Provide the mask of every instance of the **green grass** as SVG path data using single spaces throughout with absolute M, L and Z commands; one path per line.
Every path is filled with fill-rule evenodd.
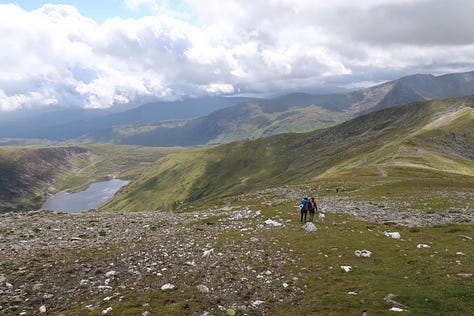
M 459 235 L 474 236 L 474 225 L 447 225 L 423 228 L 391 227 L 360 222 L 344 215 L 327 214 L 325 223 L 315 223 L 320 229 L 315 233 L 305 233 L 300 229 L 297 212 L 291 211 L 292 205 L 277 205 L 281 221 L 292 220 L 285 229 L 271 231 L 273 240 L 278 240 L 280 246 L 289 246 L 300 259 L 297 266 L 286 266 L 288 274 L 294 273 L 294 269 L 300 269 L 301 275 L 297 283 L 304 289 L 305 295 L 299 299 L 287 301 L 270 313 L 274 315 L 357 315 L 368 309 L 370 314 L 379 315 L 390 314 L 389 308 L 393 306 L 384 302 L 384 297 L 391 293 L 397 295 L 397 301 L 409 307 L 409 315 L 459 315 L 471 313 L 474 305 L 471 279 L 459 277 L 457 273 L 473 273 L 474 248 L 471 241 L 460 240 Z M 372 258 L 357 258 L 353 251 L 365 249 L 372 251 Z M 385 237 L 383 231 L 399 231 L 402 237 L 400 240 Z M 276 209 L 264 209 L 264 216 L 275 216 Z M 341 270 L 340 265 L 351 265 L 354 270 L 348 273 Z M 219 238 L 238 240 L 238 235 L 230 233 Z M 429 244 L 431 248 L 418 249 L 416 246 L 421 243 Z M 348 295 L 348 291 L 355 291 L 359 295 Z M 465 255 L 456 255 L 462 251 Z
M 137 177 L 149 167 L 155 161 L 171 153 L 183 150 L 183 148 L 175 147 L 169 147 L 165 148 L 159 147 L 147 147 L 120 145 L 98 145 L 94 146 L 88 146 L 95 155 L 91 161 L 76 161 L 77 172 L 67 173 L 58 178 L 56 185 L 59 190 L 68 189 L 82 189 L 90 183 L 114 177 L 126 179 L 132 179 Z
M 474 174 L 474 163 L 470 157 L 469 133 L 459 127 L 472 126 L 471 108 L 459 108 L 460 99 L 417 103 L 391 108 L 364 116 L 330 128 L 302 134 L 286 134 L 250 141 L 244 141 L 203 149 L 170 155 L 154 164 L 147 172 L 125 190 L 121 191 L 104 209 L 128 211 L 166 209 L 195 205 L 255 190 L 314 180 L 337 179 L 351 180 L 360 177 L 385 177 L 386 182 L 395 182 L 399 179 L 436 178 L 465 178 L 459 182 L 471 182 Z M 443 129 L 443 141 L 452 143 L 450 149 L 438 147 L 438 141 L 432 142 L 426 127 L 432 132 L 434 127 Z M 439 124 L 451 112 L 458 113 L 455 119 Z M 421 181 L 414 189 L 420 188 L 430 181 Z M 410 181 L 401 185 L 410 186 Z M 467 193 L 471 190 L 468 184 Z M 454 134 L 455 141 L 451 140 Z

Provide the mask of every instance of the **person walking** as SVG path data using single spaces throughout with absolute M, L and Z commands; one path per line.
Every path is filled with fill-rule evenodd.
M 308 208 L 309 201 L 307 197 L 304 197 L 300 202 L 300 207 L 301 215 L 300 222 L 303 223 L 301 224 L 306 223 Z
M 313 222 L 315 213 L 317 211 L 319 212 L 318 206 L 315 198 L 312 194 L 308 202 L 311 205 L 308 207 L 310 218 L 310 222 Z

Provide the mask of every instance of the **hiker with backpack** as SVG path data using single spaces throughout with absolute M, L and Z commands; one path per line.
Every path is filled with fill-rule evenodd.
M 310 202 L 307 197 L 305 197 L 300 201 L 300 205 L 301 217 L 300 222 L 303 223 L 301 224 L 306 223 L 308 209 Z
M 311 195 L 311 197 L 308 201 L 309 207 L 308 205 L 308 209 L 310 216 L 310 222 L 313 222 L 315 213 L 317 211 L 319 212 L 318 206 L 316 201 L 314 195 Z

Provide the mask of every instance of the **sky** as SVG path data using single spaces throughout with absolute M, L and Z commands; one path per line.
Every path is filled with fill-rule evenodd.
M 27 1 L 0 1 L 0 111 L 68 106 L 91 108 L 109 108 L 114 106 L 210 95 L 266 95 L 297 91 L 320 91 L 331 88 L 359 88 L 417 73 L 437 75 L 474 70 L 474 1 L 470 0 L 323 0 L 106 0 L 47 1 L 31 0 Z

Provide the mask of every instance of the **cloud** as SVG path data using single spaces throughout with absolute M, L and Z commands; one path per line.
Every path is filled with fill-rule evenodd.
M 310 90 L 327 85 L 359 87 L 365 82 L 379 82 L 418 72 L 438 74 L 448 72 L 473 70 L 474 62 L 474 21 L 468 14 L 474 11 L 474 3 L 466 0 L 449 1 L 431 0 L 378 0 L 352 1 L 272 0 L 266 1 L 240 0 L 189 0 L 180 2 L 181 7 L 186 3 L 186 19 L 178 12 L 172 12 L 170 1 L 128 0 L 123 3 L 130 9 L 139 10 L 146 8 L 156 14 L 138 19 L 111 18 L 100 24 L 80 14 L 74 6 L 48 4 L 37 10 L 28 12 L 13 4 L 0 4 L 0 37 L 3 45 L 0 53 L 0 107 L 2 111 L 38 106 L 75 106 L 101 108 L 156 99 L 170 99 L 207 94 L 258 93 Z

